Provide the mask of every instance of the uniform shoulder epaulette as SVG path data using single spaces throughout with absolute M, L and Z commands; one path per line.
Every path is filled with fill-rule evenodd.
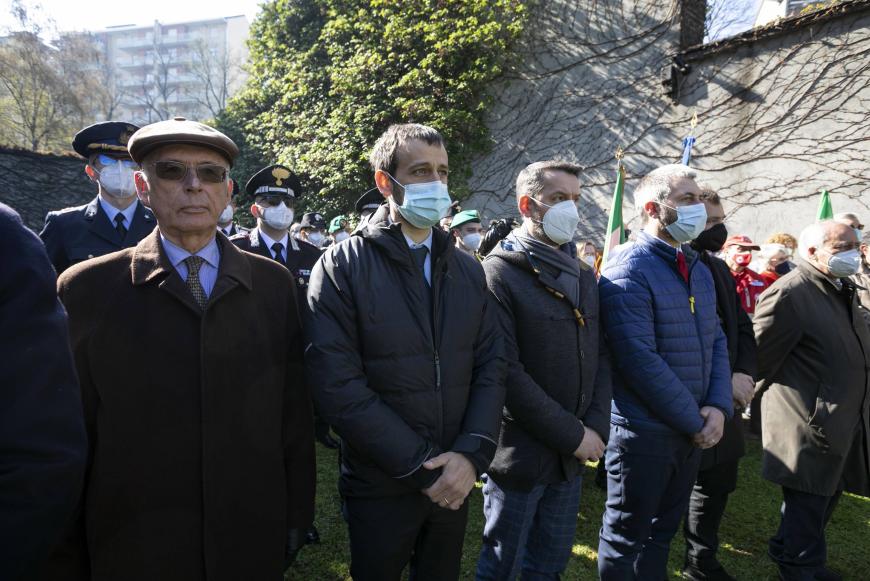
M 48 211 L 48 214 L 55 215 L 62 215 L 75 212 L 79 212 L 85 209 L 90 204 L 84 204 L 82 205 L 69 207 L 61 209 Z

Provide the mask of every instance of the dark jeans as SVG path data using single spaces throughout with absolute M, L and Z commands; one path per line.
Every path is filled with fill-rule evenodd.
M 599 573 L 602 581 L 627 580 L 659 581 L 667 578 L 667 565 L 670 542 L 678 530 L 697 476 L 701 453 L 688 436 L 679 434 L 637 433 L 613 424 L 606 452 L 606 467 L 608 475 L 608 494 L 599 543 Z
M 581 490 L 581 475 L 570 481 L 536 485 L 529 491 L 502 489 L 492 478 L 486 478 L 483 489 L 485 524 L 481 552 L 478 561 L 476 579 L 480 581 L 515 580 L 519 574 L 523 581 L 558 580 L 566 567 L 574 541 Z
M 810 581 L 815 578 L 815 574 L 825 567 L 827 556 L 825 534 L 825 528 L 838 502 L 841 492 L 837 491 L 833 497 L 814 495 L 783 486 L 783 502 L 781 510 L 781 521 L 777 534 L 769 540 L 769 555 L 779 568 L 782 579 L 786 581 Z
M 448 581 L 459 578 L 461 557 L 468 512 L 468 501 L 457 511 L 441 508 L 422 493 L 412 493 L 407 495 L 379 498 L 365 498 L 345 497 L 343 511 L 349 530 L 351 557 L 351 576 L 356 581 L 398 581 L 404 568 L 410 563 L 410 580 L 415 581 Z
M 691 568 L 694 572 L 711 576 L 723 570 L 716 557 L 719 544 L 718 532 L 726 506 L 729 494 L 736 489 L 739 461 L 735 460 L 699 471 L 697 479 L 692 491 L 683 529 L 686 541 L 686 551 L 685 568 Z

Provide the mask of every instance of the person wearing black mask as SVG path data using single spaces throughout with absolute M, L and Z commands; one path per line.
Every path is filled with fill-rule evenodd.
M 733 580 L 717 560 L 718 532 L 729 494 L 736 489 L 738 461 L 746 453 L 739 413 L 735 413 L 733 419 L 726 423 L 722 438 L 716 446 L 703 451 L 699 473 L 692 493 L 684 524 L 686 551 L 684 574 L 689 580 Z M 734 280 L 726 263 L 713 255 L 722 248 L 728 236 L 724 221 L 725 213 L 719 196 L 709 188 L 701 188 L 707 213 L 707 227 L 690 245 L 699 252 L 701 261 L 708 266 L 713 276 L 717 300 L 717 310 L 727 342 L 732 372 L 732 384 L 735 407 L 745 407 L 752 399 L 756 366 L 756 345 L 751 321 L 739 305 Z

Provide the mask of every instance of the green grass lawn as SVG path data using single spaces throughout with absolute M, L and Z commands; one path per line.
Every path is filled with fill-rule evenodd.
M 767 540 L 779 524 L 780 489 L 760 477 L 760 442 L 751 439 L 748 443 L 748 453 L 741 463 L 738 490 L 731 496 L 721 529 L 720 560 L 729 571 L 740 580 L 777 580 L 776 569 L 766 555 Z M 312 581 L 335 581 L 349 579 L 349 551 L 345 524 L 341 517 L 337 489 L 337 453 L 318 445 L 318 482 L 316 523 L 322 538 L 321 544 L 304 548 L 286 579 Z M 860 581 L 870 580 L 870 500 L 844 494 L 827 529 L 829 566 L 843 574 L 846 579 Z M 595 468 L 591 465 L 586 468 L 575 543 L 564 580 L 597 579 L 596 557 L 601 516 L 604 506 L 604 493 L 593 485 Z M 473 579 L 483 523 L 481 490 L 477 488 L 469 497 L 470 510 L 462 569 L 462 579 Z M 679 579 L 684 547 L 682 538 L 679 534 L 671 548 L 670 568 L 673 578 Z

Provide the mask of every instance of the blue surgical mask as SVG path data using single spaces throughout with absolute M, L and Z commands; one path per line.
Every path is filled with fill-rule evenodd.
M 399 212 L 405 220 L 415 227 L 423 229 L 430 228 L 439 223 L 440 219 L 446 215 L 451 203 L 447 186 L 439 181 L 403 185 L 387 172 L 387 174 L 394 182 L 402 187 L 404 191 L 403 203 L 397 206 Z
M 659 202 L 660 205 L 670 208 L 676 211 L 677 215 L 677 220 L 671 224 L 667 225 L 666 229 L 671 236 L 679 243 L 686 243 L 695 239 L 705 230 L 707 218 L 705 205 L 702 203 L 685 206 L 673 207 Z
M 851 250 L 842 252 L 835 254 L 831 254 L 827 264 L 828 269 L 833 276 L 840 278 L 851 276 L 857 273 L 860 267 L 861 259 L 861 255 L 856 248 Z
M 858 241 L 861 242 L 862 240 L 863 234 L 863 230 L 858 228 L 853 228 L 853 230 L 856 236 Z

